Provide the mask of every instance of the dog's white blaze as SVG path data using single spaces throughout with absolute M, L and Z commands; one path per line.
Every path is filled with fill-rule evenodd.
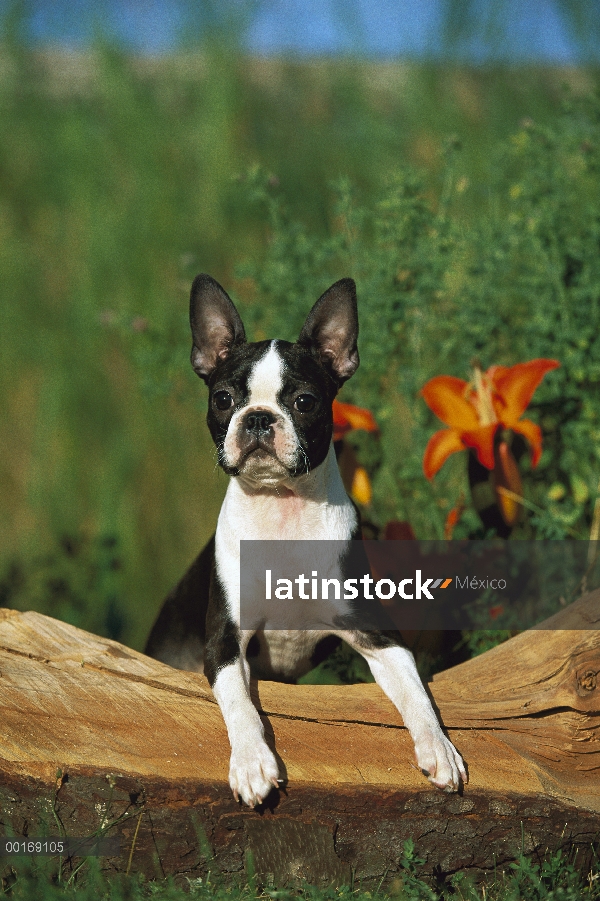
M 277 406 L 277 395 L 283 386 L 283 361 L 277 350 L 277 341 L 272 341 L 267 353 L 254 364 L 248 382 L 249 397 L 247 406 L 264 406 L 273 407 Z
M 274 449 L 278 459 L 286 466 L 291 467 L 295 466 L 298 449 L 298 443 L 294 426 L 287 411 L 277 403 L 277 397 L 283 386 L 284 363 L 277 349 L 277 341 L 273 340 L 266 354 L 254 366 L 248 383 L 249 395 L 247 410 L 255 407 L 268 410 L 276 416 L 276 421 L 273 426 L 274 434 Z
M 248 381 L 248 404 L 232 416 L 224 443 L 225 459 L 230 466 L 238 466 L 240 451 L 238 443 L 238 435 L 245 416 L 253 410 L 266 410 L 276 418 L 273 424 L 273 446 L 276 456 L 271 465 L 263 466 L 262 476 L 266 481 L 270 469 L 274 469 L 274 476 L 283 466 L 291 469 L 297 465 L 298 441 L 293 423 L 287 410 L 277 404 L 277 396 L 282 387 L 284 363 L 277 349 L 277 341 L 272 341 L 268 351 L 253 365 Z

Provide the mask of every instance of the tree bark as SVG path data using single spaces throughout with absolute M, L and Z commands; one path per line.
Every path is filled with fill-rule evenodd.
M 538 852 L 576 844 L 583 865 L 600 830 L 600 591 L 580 599 L 539 628 L 521 634 L 481 656 L 435 676 L 429 687 L 443 723 L 468 765 L 470 782 L 459 795 L 435 791 L 412 763 L 412 743 L 396 710 L 376 685 L 294 686 L 263 682 L 254 686 L 255 697 L 288 784 L 259 810 L 237 806 L 227 784 L 229 748 L 224 724 L 204 676 L 174 670 L 119 644 L 36 613 L 0 609 L 0 834 L 83 837 L 102 828 L 121 838 L 120 854 L 100 860 L 104 870 L 195 877 L 208 870 L 242 874 L 251 851 L 257 875 L 268 883 L 285 884 L 302 878 L 314 883 L 348 883 L 352 875 L 365 886 L 392 880 L 397 873 L 404 840 L 412 836 L 430 874 L 469 870 L 477 877 L 514 859 L 520 851 Z

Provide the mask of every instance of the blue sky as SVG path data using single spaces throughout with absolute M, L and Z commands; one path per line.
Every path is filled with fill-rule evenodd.
M 245 46 L 251 52 L 268 55 L 284 52 L 302 55 L 360 52 L 374 57 L 393 58 L 404 56 L 437 56 L 441 53 L 444 3 L 440 0 L 253 0 L 214 0 L 213 4 L 203 0 L 39 0 L 25 0 L 28 34 L 37 41 L 55 43 L 73 47 L 84 47 L 98 26 L 111 32 L 133 50 L 150 53 L 167 52 L 175 47 L 183 30 L 187 27 L 192 35 L 201 36 L 210 8 L 245 14 L 241 29 Z M 475 62 L 484 62 L 494 56 L 516 61 L 523 60 L 568 64 L 579 61 L 578 47 L 556 0 L 470 0 L 476 11 L 470 37 L 461 47 L 461 56 Z M 502 37 L 491 41 L 486 31 L 491 11 L 499 9 L 503 24 Z M 587 0 L 590 9 L 596 9 L 600 20 L 600 0 Z M 0 0 L 0 10 L 8 10 L 10 0 Z

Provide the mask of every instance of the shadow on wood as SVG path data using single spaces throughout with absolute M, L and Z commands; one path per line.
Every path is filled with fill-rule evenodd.
M 205 678 L 178 671 L 118 644 L 35 613 L 0 610 L 0 833 L 20 835 L 58 834 L 58 821 L 67 836 L 84 836 L 112 823 L 106 834 L 121 836 L 121 856 L 101 859 L 108 872 L 125 871 L 133 845 L 132 869 L 149 875 L 199 876 L 206 871 L 243 872 L 246 852 L 251 850 L 259 876 L 278 885 L 292 881 L 348 883 L 352 872 L 365 885 L 397 873 L 404 840 L 413 837 L 430 873 L 446 874 L 463 868 L 477 876 L 513 859 L 523 847 L 530 853 L 577 843 L 587 855 L 600 830 L 600 591 L 580 599 L 537 629 L 523 633 L 483 655 L 436 676 L 430 688 L 450 737 L 468 764 L 470 781 L 460 796 L 434 791 L 412 762 L 412 744 L 398 713 L 376 685 L 304 686 L 259 682 L 255 694 L 289 780 L 285 792 L 273 792 L 262 809 L 252 810 L 236 805 L 227 784 L 229 748 L 225 728 Z

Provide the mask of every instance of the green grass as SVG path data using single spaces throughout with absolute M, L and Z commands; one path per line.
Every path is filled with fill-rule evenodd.
M 585 93 L 597 82 L 597 74 L 543 69 L 493 70 L 397 63 L 379 65 L 355 61 L 304 63 L 245 59 L 228 47 L 208 45 L 200 52 L 154 61 L 134 60 L 105 45 L 85 56 L 32 53 L 13 41 L 0 50 L 0 417 L 3 425 L 0 461 L 0 603 L 38 609 L 141 648 L 162 598 L 213 531 L 227 479 L 217 470 L 204 421 L 205 391 L 188 366 L 187 294 L 195 272 L 206 269 L 232 289 L 256 335 L 270 323 L 267 308 L 297 263 L 273 259 L 273 251 L 301 255 L 305 233 L 307 249 L 329 239 L 341 223 L 330 184 L 342 177 L 353 185 L 357 206 L 372 207 L 398 169 L 412 164 L 424 168 L 422 199 L 435 209 L 447 186 L 448 135 L 461 142 L 461 180 L 453 197 L 452 216 L 458 233 L 489 208 L 494 150 L 527 116 L 544 127 L 556 121 L 561 82 L 570 81 L 576 93 Z M 385 458 L 376 488 L 377 517 L 419 515 L 416 456 L 410 456 L 409 495 L 398 493 L 396 461 L 405 459 L 409 430 L 396 437 L 387 429 L 378 448 L 364 446 L 365 459 Z M 267 190 L 278 194 L 290 223 L 303 223 L 294 241 L 273 246 L 273 229 L 253 187 L 258 169 L 266 173 Z M 359 381 L 354 392 L 382 415 L 406 423 L 406 396 L 386 390 L 378 375 L 371 397 Z M 317 265 L 312 278 L 294 286 L 300 316 L 330 275 Z M 365 320 L 364 375 L 380 360 Z M 452 495 L 428 499 L 436 533 Z M 333 279 L 345 274 L 349 259 L 330 259 Z M 255 267 L 253 278 L 238 275 L 243 260 Z M 360 253 L 369 255 L 368 228 Z M 369 290 L 359 272 L 361 298 Z
M 560 851 L 545 854 L 538 862 L 523 854 L 506 868 L 477 883 L 462 872 L 440 881 L 425 880 L 420 874 L 424 862 L 411 839 L 403 844 L 398 874 L 386 881 L 386 889 L 382 890 L 384 879 L 373 889 L 359 886 L 328 888 L 305 885 L 287 888 L 262 885 L 253 874 L 249 864 L 247 877 L 226 877 L 209 871 L 202 877 L 180 877 L 176 880 L 149 881 L 140 876 L 113 875 L 108 879 L 101 873 L 96 860 L 92 859 L 71 876 L 66 866 L 61 872 L 52 861 L 15 865 L 4 870 L 0 891 L 13 901 L 52 901 L 72 897 L 79 901 L 141 901 L 152 898 L 158 901 L 183 901 L 188 898 L 210 901 L 368 901 L 477 901 L 593 901 L 600 896 L 600 873 L 594 863 L 578 871 L 575 858 Z

